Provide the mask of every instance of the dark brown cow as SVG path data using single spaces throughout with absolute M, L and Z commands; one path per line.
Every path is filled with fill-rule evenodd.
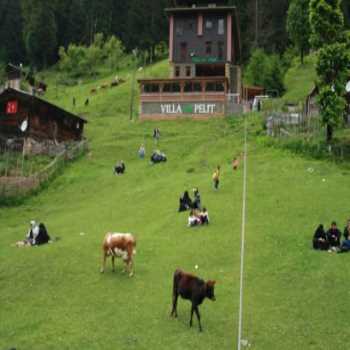
M 112 268 L 115 272 L 115 257 L 121 257 L 126 265 L 125 269 L 129 274 L 130 278 L 133 274 L 133 255 L 136 254 L 136 241 L 132 234 L 128 233 L 107 233 L 103 241 L 102 250 L 103 248 L 103 254 L 101 272 L 102 274 L 105 270 L 106 260 L 108 256 L 112 256 Z
M 177 317 L 177 302 L 179 294 L 183 299 L 190 300 L 192 304 L 191 311 L 190 323 L 190 327 L 192 327 L 193 312 L 195 312 L 199 323 L 199 330 L 202 331 L 198 306 L 203 302 L 205 298 L 209 298 L 210 300 L 215 301 L 214 291 L 215 281 L 208 280 L 207 282 L 189 273 L 187 273 L 179 269 L 174 272 L 173 281 L 173 304 L 172 309 L 171 316 Z

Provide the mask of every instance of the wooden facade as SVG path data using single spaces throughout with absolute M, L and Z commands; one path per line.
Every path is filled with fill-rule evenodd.
M 224 77 L 210 77 L 206 78 L 191 78 L 157 79 L 144 79 L 138 81 L 141 89 L 140 98 L 140 120 L 155 119 L 175 119 L 179 117 L 190 117 L 200 119 L 205 119 L 211 117 L 221 117 L 225 116 L 226 104 L 226 96 L 228 89 L 228 80 Z
M 10 139 L 18 139 L 31 138 L 39 142 L 42 141 L 51 140 L 56 143 L 74 141 L 78 141 L 82 139 L 83 135 L 84 126 L 87 121 L 48 102 L 30 94 L 15 89 L 7 88 L 0 95 L 0 142 L 6 142 Z M 27 123 L 27 128 L 24 127 Z

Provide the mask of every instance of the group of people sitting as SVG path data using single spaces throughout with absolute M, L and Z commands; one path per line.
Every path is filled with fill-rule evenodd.
M 201 199 L 200 194 L 198 188 L 194 188 L 193 191 L 194 197 L 193 201 L 190 197 L 188 191 L 185 191 L 183 195 L 180 197 L 179 202 L 179 207 L 178 212 L 186 211 L 191 209 L 195 209 L 200 210 L 201 208 Z
M 327 250 L 331 252 L 346 252 L 350 251 L 350 219 L 349 219 L 343 233 L 344 238 L 341 243 L 341 231 L 337 228 L 337 224 L 333 221 L 328 231 L 326 232 L 322 224 L 318 226 L 314 234 L 313 241 L 313 248 L 317 250 Z
M 165 153 L 158 151 L 160 150 L 155 150 L 151 156 L 150 160 L 152 164 L 160 163 L 161 162 L 165 162 L 167 161 L 167 157 L 166 157 Z
M 44 224 L 42 223 L 38 223 L 33 220 L 30 223 L 30 227 L 27 234 L 25 239 L 16 243 L 17 248 L 18 247 L 28 246 L 38 246 L 49 242 L 50 241 L 50 237 Z
M 199 225 L 204 225 L 204 224 L 208 225 L 209 223 L 209 215 L 207 210 L 204 206 L 203 209 L 204 210 L 191 209 L 188 219 L 188 227 L 198 226 Z
M 121 161 L 118 162 L 114 168 L 114 174 L 119 175 L 125 174 L 124 173 L 126 169 L 125 164 L 122 159 Z

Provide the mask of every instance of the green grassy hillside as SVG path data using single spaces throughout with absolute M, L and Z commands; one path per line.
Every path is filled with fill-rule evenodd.
M 203 121 L 149 122 L 129 121 L 130 80 L 119 87 L 90 95 L 91 88 L 100 85 L 101 81 L 68 88 L 51 86 L 47 98 L 72 111 L 72 96 L 76 97 L 78 103 L 75 112 L 84 114 L 89 121 L 86 132 L 91 148 L 89 154 L 71 165 L 42 192 L 18 207 L 0 209 L 0 257 L 1 304 L 0 349 L 14 348 L 27 350 L 100 349 L 231 349 L 235 347 L 237 335 L 242 187 L 242 168 L 233 174 L 230 165 L 231 158 L 243 151 L 243 120 L 239 118 Z M 244 338 L 249 340 L 252 349 L 338 349 L 347 349 L 346 311 L 349 307 L 346 266 L 349 256 L 313 252 L 310 247 L 310 239 L 317 224 L 337 220 L 342 225 L 349 215 L 347 203 L 350 195 L 349 170 L 334 164 L 295 156 L 287 152 L 265 147 L 257 136 L 260 124 L 258 117 L 250 116 L 247 121 L 249 130 L 246 264 L 244 304 Z M 199 334 L 196 321 L 192 330 L 188 327 L 190 303 L 179 300 L 179 319 L 170 319 L 172 273 L 178 266 L 204 278 L 217 280 L 216 302 L 206 301 L 200 308 L 204 332 Z M 100 274 L 101 244 L 104 235 L 108 230 L 134 233 L 137 238 L 136 275 L 131 279 L 121 273 L 121 262 L 117 261 L 117 272 L 112 273 L 109 262 L 106 274 Z M 178 197 L 185 189 L 191 190 L 195 186 L 199 187 L 204 205 L 208 208 L 211 221 L 209 227 L 187 228 L 187 213 L 177 213 Z M 40 220 L 47 224 L 50 234 L 62 238 L 55 243 L 38 248 L 14 248 L 13 243 L 23 238 L 31 219 Z M 140 143 L 145 143 L 148 157 L 157 146 L 168 155 L 168 163 L 153 166 L 136 156 Z M 217 163 L 222 166 L 221 189 L 216 192 L 212 189 L 211 174 Z M 112 167 L 119 158 L 126 162 L 126 174 L 120 177 L 112 175 Z M 138 74 L 143 75 L 167 74 L 167 67 L 164 62 Z M 152 138 L 152 129 L 157 126 L 161 130 L 160 144 L 156 146 Z M 84 108 L 83 101 L 90 96 L 90 105 Z

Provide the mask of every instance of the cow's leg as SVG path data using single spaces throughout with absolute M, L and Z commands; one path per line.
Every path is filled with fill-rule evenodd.
M 132 259 L 129 258 L 126 262 L 126 270 L 130 278 L 131 277 L 133 276 L 133 272 L 132 268 L 133 266 Z
M 199 310 L 197 305 L 194 309 L 195 312 L 198 320 L 199 326 L 199 331 L 202 332 L 202 328 L 201 324 Z
M 112 271 L 115 272 L 115 257 L 113 254 L 111 259 L 112 261 Z
M 178 297 L 178 293 L 175 287 L 174 288 L 173 292 L 173 296 L 172 300 L 173 304 L 171 314 L 172 317 L 173 315 L 176 319 L 178 315 L 177 314 L 177 305 Z
M 195 308 L 192 303 L 191 310 L 190 323 L 189 324 L 191 328 L 192 326 L 193 321 L 192 323 L 193 320 L 193 313 L 195 309 Z
M 104 250 L 102 258 L 102 264 L 100 272 L 101 271 L 102 274 L 104 272 L 106 264 L 106 260 L 107 256 L 106 252 Z

